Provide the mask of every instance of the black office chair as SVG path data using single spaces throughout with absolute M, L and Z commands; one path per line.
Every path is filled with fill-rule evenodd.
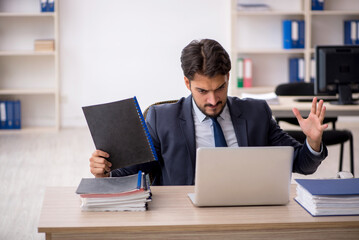
M 144 118 L 146 119 L 148 111 L 151 106 L 165 104 L 169 104 L 178 102 L 178 100 L 165 100 L 167 101 L 162 101 L 154 103 L 147 107 L 143 113 Z
M 175 103 L 179 100 L 169 100 L 165 101 L 162 101 L 154 103 L 147 107 L 143 113 L 143 115 L 145 119 L 147 118 L 147 114 L 150 107 L 155 105 L 168 104 Z M 149 173 L 149 176 L 150 180 L 152 186 L 153 182 L 154 184 L 155 178 L 152 173 Z
M 339 167 L 339 171 L 342 171 L 343 161 L 343 157 L 344 143 L 349 141 L 350 153 L 350 171 L 354 176 L 353 137 L 351 131 L 347 130 L 336 130 L 335 124 L 337 120 L 337 117 L 329 117 L 324 119 L 323 123 L 332 123 L 332 130 L 325 130 L 323 133 L 322 140 L 324 144 L 328 146 L 340 144 L 340 152 Z M 298 82 L 300 83 L 287 83 L 281 84 L 276 87 L 275 92 L 278 96 L 314 96 L 314 87 L 313 83 Z M 306 138 L 305 134 L 301 131 L 297 130 L 288 130 L 287 133 L 298 141 L 304 143 Z M 287 122 L 294 125 L 300 125 L 295 117 L 290 118 L 284 117 L 278 117 L 276 119 L 278 123 L 281 121 Z

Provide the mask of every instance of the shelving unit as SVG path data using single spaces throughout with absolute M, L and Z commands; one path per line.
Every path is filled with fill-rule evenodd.
M 237 0 L 232 0 L 231 33 L 231 51 L 232 67 L 231 76 L 230 95 L 236 96 L 240 96 L 242 92 L 260 93 L 274 91 L 275 86 L 289 81 L 288 59 L 292 57 L 302 57 L 305 61 L 305 81 L 310 81 L 310 62 L 314 55 L 316 45 L 339 45 L 343 44 L 343 21 L 351 19 L 359 19 L 359 1 L 355 0 L 325 0 L 324 11 L 311 11 L 311 0 L 293 0 L 289 1 L 285 0 L 280 1 L 276 0 L 262 0 L 261 3 L 267 3 L 272 10 L 255 12 L 251 11 L 246 12 L 237 10 Z M 305 20 L 305 49 L 283 49 L 282 22 L 285 19 Z M 252 76 L 253 80 L 251 88 L 237 88 L 236 71 L 236 61 L 238 57 L 247 57 L 252 59 L 253 65 L 253 72 Z M 247 3 L 250 1 L 238 0 L 241 2 Z
M 59 42 L 58 25 L 58 8 L 57 1 L 55 1 L 55 12 L 46 12 L 42 13 L 40 10 L 40 1 L 36 0 L 21 1 L 17 0 L 3 0 L 0 5 L 0 99 L 21 100 L 21 114 L 22 128 L 19 130 L 0 130 L 0 134 L 57 131 L 59 128 Z M 55 45 L 55 51 L 34 51 L 34 42 L 38 39 L 54 39 Z

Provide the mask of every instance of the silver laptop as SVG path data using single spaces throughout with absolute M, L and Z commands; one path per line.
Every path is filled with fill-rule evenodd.
M 293 156 L 293 147 L 240 147 L 238 148 L 198 148 L 197 153 L 195 183 L 195 193 L 189 193 L 188 195 L 195 206 L 228 206 L 251 205 L 280 205 L 289 203 L 289 198 Z

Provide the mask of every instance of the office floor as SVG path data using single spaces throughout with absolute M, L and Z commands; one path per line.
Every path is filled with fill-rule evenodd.
M 94 148 L 91 137 L 87 129 L 64 129 L 57 133 L 51 133 L 16 135 L 0 135 L 0 235 L 0 239 L 45 239 L 44 234 L 37 233 L 37 226 L 39 219 L 45 187 L 50 186 L 77 186 L 82 177 L 90 177 L 88 159 Z M 324 161 L 315 174 L 307 176 L 293 174 L 293 178 L 331 178 L 335 176 L 338 168 L 339 147 L 333 146 L 328 148 L 329 152 L 328 158 Z M 359 135 L 359 122 L 339 122 L 336 128 L 347 128 L 353 131 L 354 137 L 354 142 L 358 147 Z M 345 165 L 344 170 L 349 170 L 348 157 L 348 145 L 346 143 L 344 157 Z M 359 174 L 359 148 L 355 148 L 356 170 L 357 177 Z

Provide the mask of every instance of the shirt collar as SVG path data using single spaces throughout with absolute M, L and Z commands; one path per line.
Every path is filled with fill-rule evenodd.
M 193 98 L 192 96 L 192 104 L 194 112 L 196 116 L 200 123 L 210 118 L 203 114 L 203 113 L 198 107 Z M 220 117 L 225 120 L 229 116 L 229 110 L 227 104 L 227 102 L 223 110 L 219 116 Z

